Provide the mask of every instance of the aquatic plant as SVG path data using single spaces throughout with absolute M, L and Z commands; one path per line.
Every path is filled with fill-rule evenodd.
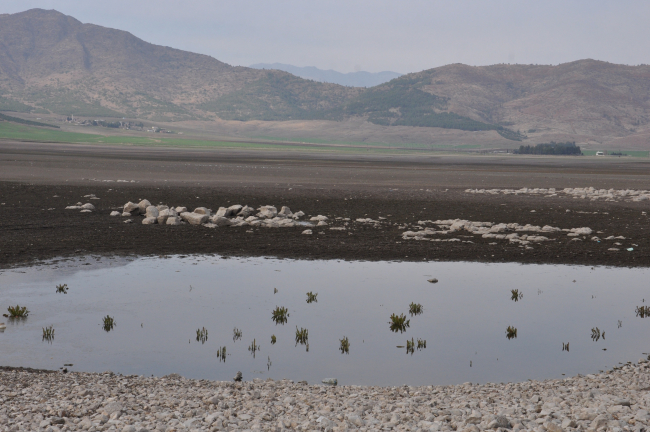
M 427 349 L 426 348 L 426 340 L 423 340 L 419 338 L 417 340 L 417 350 Z
M 409 313 L 412 317 L 413 316 L 419 315 L 423 313 L 423 307 L 421 304 L 417 304 L 412 302 L 409 306 Z
M 107 316 L 103 318 L 103 330 L 107 332 L 110 332 L 116 325 L 114 318 L 113 318 L 108 315 Z
M 343 339 L 340 339 L 340 348 L 339 348 L 342 354 L 349 354 L 349 350 L 350 344 L 348 339 L 345 335 Z
M 217 356 L 220 362 L 225 362 L 226 360 L 226 348 L 224 345 L 223 347 L 219 347 L 217 351 Z
M 9 314 L 3 314 L 4 317 L 11 318 L 26 318 L 29 314 L 30 313 L 26 307 L 21 307 L 18 305 L 14 307 L 12 306 L 8 307 L 8 310 Z
M 256 344 L 256 340 L 254 339 L 250 346 L 248 347 L 248 351 L 252 353 L 252 354 L 255 359 L 256 352 L 259 351 L 260 347 L 260 346 Z
M 513 326 L 508 326 L 507 330 L 506 331 L 506 335 L 507 339 L 510 339 L 517 338 L 517 328 L 511 327 Z
M 67 294 L 68 288 L 67 284 L 61 284 L 56 286 L 56 293 L 60 293 Z
M 415 350 L 415 343 L 413 337 L 411 340 L 407 340 L 406 345 L 406 353 L 409 354 L 413 355 L 413 354 Z
M 518 290 L 520 289 L 512 289 L 511 292 L 511 300 L 516 302 L 522 299 L 523 297 L 523 293 Z
M 389 322 L 391 331 L 403 333 L 406 329 L 406 328 L 410 327 L 410 320 L 407 320 L 405 315 L 403 314 L 400 315 L 392 314 Z
M 270 368 L 272 364 L 271 359 L 270 361 L 270 356 L 267 356 L 267 371 L 271 369 Z
M 562 342 L 563 348 L 562 346 L 562 351 L 566 351 L 569 352 L 569 342 L 565 343 L 567 344 L 563 343 Z
M 278 293 L 278 289 L 276 288 L 274 288 L 274 294 Z
M 308 350 L 308 330 L 303 328 L 298 329 L 297 325 L 296 328 L 295 339 L 295 343 L 296 347 L 298 344 L 305 345 L 307 348 L 307 352 Z
M 307 303 L 317 302 L 317 297 L 318 293 L 308 292 L 307 295 Z
M 50 327 L 43 328 L 43 332 L 42 341 L 46 341 L 49 343 L 51 343 L 54 337 L 54 330 L 52 325 L 48 326 Z
M 201 342 L 203 345 L 208 339 L 208 331 L 207 331 L 204 326 L 202 329 L 197 329 L 196 334 L 196 340 L 197 342 Z
M 285 325 L 283 324 L 287 323 L 287 318 L 289 317 L 289 313 L 287 308 L 285 307 L 279 307 L 275 306 L 277 307 L 272 311 L 272 319 L 276 325 L 279 324 Z
M 273 335 L 271 337 L 271 344 L 274 345 L 277 341 L 276 337 L 277 336 Z
M 597 327 L 591 329 L 592 335 L 591 333 L 591 338 L 593 341 L 597 341 L 602 337 L 603 340 L 605 340 L 605 333 L 604 331 L 601 333 L 600 329 Z
M 636 308 L 635 312 L 637 317 L 643 318 L 650 317 L 650 306 L 639 306 L 641 307 L 636 307 Z
M 233 330 L 233 342 L 242 338 L 242 331 L 235 327 Z

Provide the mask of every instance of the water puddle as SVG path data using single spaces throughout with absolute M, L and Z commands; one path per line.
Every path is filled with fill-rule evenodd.
M 649 269 L 506 264 L 298 261 L 257 258 L 231 260 L 213 256 L 179 256 L 128 260 L 90 259 L 0 272 L 0 312 L 6 313 L 9 306 L 27 307 L 30 315 L 21 319 L 0 318 L 7 328 L 0 332 L 0 365 L 55 369 L 68 365 L 68 370 L 150 375 L 176 373 L 189 377 L 231 381 L 240 370 L 244 380 L 263 378 L 303 380 L 316 384 L 326 377 L 336 377 L 340 384 L 387 385 L 433 385 L 469 382 L 502 382 L 552 378 L 596 372 L 645 357 L 650 349 L 650 290 L 647 285 Z

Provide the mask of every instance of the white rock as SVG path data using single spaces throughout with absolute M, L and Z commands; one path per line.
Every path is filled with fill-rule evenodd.
M 185 212 L 180 215 L 182 219 L 192 225 L 199 225 L 204 223 L 208 221 L 208 215 L 202 214 L 193 213 Z
M 145 214 L 146 212 L 147 207 L 151 206 L 151 204 L 148 200 L 144 199 L 138 203 L 139 210 L 141 214 Z
M 137 214 L 141 211 L 138 205 L 134 203 L 130 202 L 128 202 L 128 203 L 124 205 L 123 210 L 124 213 Z
M 183 213 L 188 211 L 187 207 L 179 206 L 175 208 L 175 210 L 178 214 Z
M 155 217 L 146 217 L 142 220 L 142 224 L 156 224 L 157 222 L 157 218 Z
M 307 235 L 311 235 L 313 234 L 311 229 L 307 229 L 301 232 L 303 233 L 300 234 Z
M 82 209 L 87 210 L 95 210 L 95 206 L 89 203 L 86 203 L 81 206 Z
M 110 216 L 120 216 L 121 213 L 118 211 L 112 211 L 110 214 Z
M 300 211 L 299 212 L 293 213 L 292 217 L 295 219 L 298 219 L 304 216 L 305 214 L 304 212 Z
M 176 216 L 171 216 L 167 218 L 166 223 L 168 225 L 180 225 L 181 221 L 180 217 Z
M 159 212 L 157 208 L 154 206 L 151 205 L 147 207 L 145 211 L 146 218 L 156 218 L 159 216 Z
M 211 210 L 204 207 L 197 207 L 194 211 L 193 213 L 210 216 L 211 212 Z
M 233 222 L 229 219 L 225 217 L 216 215 L 209 219 L 212 223 L 217 225 L 218 226 L 227 226 L 232 225 Z
M 258 212 L 258 217 L 269 218 L 274 218 L 277 214 L 277 208 L 273 206 L 267 205 L 266 206 L 262 206 L 258 209 L 259 213 Z

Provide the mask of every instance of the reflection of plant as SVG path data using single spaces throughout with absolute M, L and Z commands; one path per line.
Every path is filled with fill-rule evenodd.
M 260 346 L 256 344 L 256 340 L 254 339 L 250 346 L 248 348 L 249 352 L 251 352 L 252 353 L 254 358 L 255 358 L 256 351 L 259 351 L 260 347 Z
M 318 293 L 308 292 L 307 295 L 307 303 L 317 302 L 317 297 Z
M 67 284 L 61 284 L 56 286 L 56 293 L 60 293 L 67 294 L 68 288 Z
M 279 324 L 283 324 L 287 323 L 287 319 L 289 316 L 288 309 L 285 307 L 279 307 L 275 306 L 277 307 L 272 311 L 272 319 L 275 323 L 276 325 Z
M 591 337 L 593 341 L 597 341 L 602 337 L 603 340 L 605 340 L 605 333 L 604 331 L 601 333 L 600 329 L 597 327 L 593 328 L 592 327 L 591 332 L 592 332 Z
M 420 304 L 416 304 L 412 302 L 409 307 L 409 312 L 411 316 L 419 315 L 423 313 L 423 306 Z
M 54 330 L 52 324 L 51 326 L 44 328 L 43 329 L 43 333 L 42 340 L 51 343 L 54 337 Z
M 273 335 L 271 337 L 271 344 L 274 345 L 277 341 L 276 337 L 277 336 Z
M 565 343 L 561 344 L 563 345 L 562 350 L 563 351 L 565 351 L 569 352 L 569 343 L 568 341 L 565 345 Z
M 267 370 L 270 370 L 270 368 L 272 364 L 271 359 L 270 361 L 270 356 L 267 356 Z
M 233 330 L 233 342 L 242 338 L 242 331 L 235 327 Z
M 517 338 L 517 328 L 511 327 L 513 326 L 508 326 L 507 330 L 506 331 L 506 335 L 507 339 L 510 339 Z
M 641 307 L 636 307 L 636 311 L 635 309 L 636 316 L 643 318 L 650 317 L 650 306 L 639 306 Z
M 349 350 L 350 344 L 348 338 L 344 336 L 344 338 L 340 340 L 340 350 L 342 354 L 349 354 Z
M 524 294 L 517 289 L 512 289 L 511 292 L 511 300 L 515 301 L 516 302 L 522 299 Z
M 410 327 L 410 320 L 407 320 L 405 315 L 403 313 L 399 316 L 393 313 L 390 318 L 392 320 L 389 322 L 390 326 L 390 330 L 394 332 L 398 332 L 403 333 L 406 329 L 406 328 Z
M 4 317 L 13 318 L 26 318 L 29 314 L 30 313 L 25 306 L 21 307 L 17 305 L 17 306 L 13 307 L 13 306 L 8 307 L 8 310 L 9 314 L 3 314 Z
M 409 354 L 413 355 L 415 348 L 415 343 L 413 339 L 413 337 L 411 340 L 407 340 L 406 349 L 406 353 Z
M 426 340 L 423 340 L 418 338 L 417 341 L 417 350 L 427 349 L 426 348 Z
M 109 332 L 116 326 L 116 324 L 113 318 L 107 315 L 107 316 L 103 318 L 103 327 L 104 331 Z
M 219 348 L 217 351 L 217 356 L 220 362 L 225 362 L 226 360 L 226 348 L 224 345 L 223 347 L 219 347 Z
M 197 342 L 201 342 L 203 345 L 208 339 L 208 331 L 207 331 L 204 326 L 202 329 L 197 329 L 196 334 L 196 340 Z
M 295 342 L 297 347 L 298 344 L 305 345 L 307 351 L 309 350 L 308 337 L 308 330 L 303 328 L 299 330 L 296 325 L 296 327 Z

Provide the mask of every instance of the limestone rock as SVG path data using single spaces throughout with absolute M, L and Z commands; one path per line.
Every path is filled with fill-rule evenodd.
M 168 225 L 180 225 L 181 221 L 180 217 L 176 216 L 171 216 L 167 218 L 166 223 Z
M 112 211 L 110 214 L 110 216 L 119 216 L 121 213 L 118 211 Z
M 192 213 L 186 212 L 181 214 L 181 218 L 187 222 L 192 225 L 199 225 L 207 222 L 209 218 L 208 215 L 202 214 Z
M 155 206 L 151 206 L 151 205 L 147 207 L 145 211 L 146 218 L 156 218 L 159 216 L 159 212 L 157 208 Z
M 156 224 L 157 222 L 157 218 L 155 217 L 146 217 L 142 220 L 142 224 Z
M 229 219 L 225 217 L 216 215 L 209 219 L 212 223 L 217 225 L 218 226 L 227 226 L 232 225 L 233 222 Z
M 137 204 L 130 202 L 128 202 L 128 203 L 124 205 L 123 210 L 124 213 L 137 214 L 140 212 L 140 208 Z
M 88 203 L 81 205 L 81 209 L 88 210 L 95 210 L 95 206 L 89 203 Z
M 199 207 L 195 209 L 193 213 L 210 216 L 211 212 L 212 211 L 204 207 Z
M 176 213 L 180 214 L 188 211 L 187 207 L 179 206 L 175 208 Z
M 313 233 L 311 229 L 307 229 L 301 232 L 303 233 L 300 234 L 307 235 L 312 235 Z
M 267 205 L 268 206 L 263 206 L 258 209 L 259 213 L 258 212 L 258 217 L 265 218 L 274 218 L 277 214 L 277 208 L 273 206 Z
M 144 199 L 138 203 L 139 210 L 141 214 L 145 214 L 146 212 L 147 207 L 151 206 L 151 204 L 148 200 Z

